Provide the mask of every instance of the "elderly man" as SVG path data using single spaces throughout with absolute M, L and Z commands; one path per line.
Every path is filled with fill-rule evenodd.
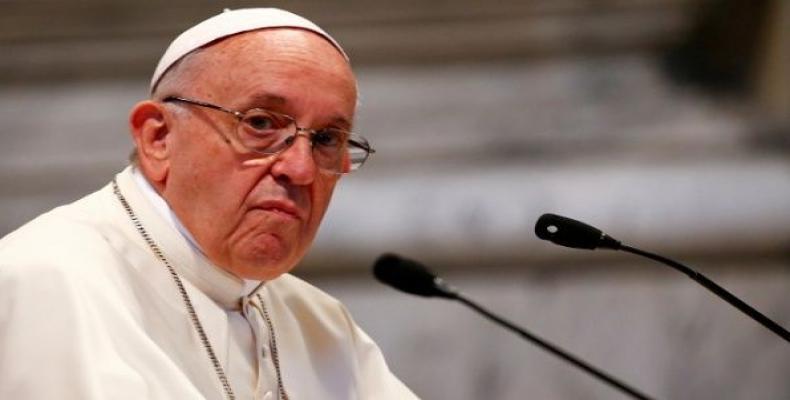
M 107 187 L 76 202 L 45 214 L 0 240 L 0 399 L 21 399 L 410 399 L 416 397 L 389 371 L 380 352 L 337 301 L 316 288 L 288 274 L 309 248 L 340 176 L 360 166 L 372 150 L 365 140 L 351 133 L 357 98 L 355 79 L 344 51 L 326 32 L 299 16 L 277 9 L 248 9 L 224 12 L 187 30 L 172 43 L 159 63 L 151 83 L 152 99 L 135 104 L 130 114 L 130 128 L 136 148 L 133 165 L 117 175 Z

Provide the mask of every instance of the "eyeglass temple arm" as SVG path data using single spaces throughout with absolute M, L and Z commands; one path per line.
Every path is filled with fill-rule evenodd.
M 348 142 L 367 151 L 368 153 L 372 154 L 376 152 L 376 151 L 370 144 L 362 142 L 357 141 L 352 139 L 348 139 Z
M 239 119 L 243 118 L 244 114 L 238 111 L 231 110 L 217 105 L 200 101 L 183 98 L 176 96 L 167 96 L 161 101 L 166 102 L 172 102 L 177 101 L 213 109 L 231 114 L 232 115 Z

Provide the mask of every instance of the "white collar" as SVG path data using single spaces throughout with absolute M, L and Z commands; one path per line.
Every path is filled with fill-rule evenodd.
M 133 168 L 132 172 L 134 180 L 140 190 L 151 203 L 160 215 L 185 238 L 192 248 L 204 255 L 202 250 L 197 243 L 192 235 L 183 225 L 164 199 L 157 192 L 138 168 Z

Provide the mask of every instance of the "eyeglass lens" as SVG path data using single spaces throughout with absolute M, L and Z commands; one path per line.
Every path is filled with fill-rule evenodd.
M 247 111 L 239 122 L 237 133 L 238 139 L 241 145 L 253 151 L 264 154 L 275 154 L 288 148 L 296 139 L 298 129 L 294 121 L 286 116 L 261 109 L 255 109 Z M 365 146 L 350 139 L 349 133 L 341 129 L 327 128 L 305 134 L 310 139 L 313 150 L 313 158 L 319 168 L 336 173 L 341 173 L 356 170 L 367 159 L 369 150 L 361 146 Z M 349 165 L 343 165 L 347 158 Z

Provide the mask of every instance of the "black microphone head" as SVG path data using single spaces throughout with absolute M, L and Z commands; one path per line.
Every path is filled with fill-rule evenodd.
M 374 276 L 381 282 L 402 291 L 412 294 L 428 297 L 440 297 L 453 298 L 455 297 L 441 281 L 442 280 L 422 265 L 414 261 L 403 258 L 394 254 L 384 254 L 378 258 L 373 267 Z
M 595 249 L 599 247 L 617 249 L 620 247 L 620 243 L 602 232 L 601 230 L 579 221 L 569 218 L 554 214 L 544 214 L 537 221 L 535 227 L 535 233 L 541 239 L 550 241 L 556 244 L 568 247 L 583 249 Z

